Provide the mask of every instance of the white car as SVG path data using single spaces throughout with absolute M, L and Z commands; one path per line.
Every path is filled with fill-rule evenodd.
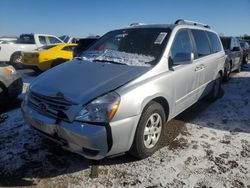
M 20 62 L 21 62 L 21 52 L 24 51 L 32 51 L 37 49 L 42 46 L 60 44 L 58 43 L 63 43 L 63 41 L 57 37 L 52 35 L 42 34 L 22 34 L 16 43 L 14 43 L 0 44 L 0 61 L 9 62 L 13 65 L 17 67 L 18 67 Z

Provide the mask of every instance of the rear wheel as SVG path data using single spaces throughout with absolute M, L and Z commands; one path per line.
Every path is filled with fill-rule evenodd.
M 140 159 L 142 159 L 150 156 L 156 151 L 159 149 L 163 133 L 164 133 L 166 116 L 163 108 L 159 103 L 152 101 L 144 109 L 139 122 L 137 128 L 132 146 L 129 152 L 132 155 Z
M 209 101 L 213 102 L 214 101 L 219 98 L 222 90 L 222 86 L 221 88 L 222 82 L 221 75 L 219 72 L 215 80 L 214 79 L 214 83 L 213 88 L 208 97 Z
M 21 64 L 22 60 L 22 56 L 20 52 L 15 52 L 11 57 L 10 61 L 12 65 L 16 68 L 21 68 L 22 67 Z

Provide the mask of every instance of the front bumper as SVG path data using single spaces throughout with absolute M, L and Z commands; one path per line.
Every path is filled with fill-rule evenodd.
M 129 118 L 113 123 L 101 125 L 97 125 L 93 124 L 77 122 L 77 121 L 72 122 L 68 122 L 60 120 L 59 122 L 54 118 L 46 116 L 42 114 L 31 108 L 27 105 L 22 104 L 22 109 L 23 115 L 25 120 L 28 124 L 46 137 L 61 145 L 63 148 L 71 151 L 81 155 L 89 159 L 99 160 L 107 156 L 114 155 L 128 151 L 130 149 L 133 139 L 137 123 L 139 119 L 137 116 Z

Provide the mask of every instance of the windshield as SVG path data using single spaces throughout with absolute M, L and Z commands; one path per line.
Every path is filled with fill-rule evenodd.
M 34 35 L 30 34 L 26 34 L 24 35 L 20 35 L 20 39 L 19 37 L 18 43 L 23 44 L 35 44 L 35 42 Z
M 246 49 L 250 47 L 249 46 L 247 42 L 240 42 L 240 45 L 241 47 Z
M 85 60 L 94 61 L 99 61 L 112 63 L 116 63 L 135 66 L 151 66 L 156 64 L 161 56 L 163 51 L 165 47 L 170 33 L 170 29 L 166 28 L 136 28 L 132 29 L 128 29 L 112 31 L 105 35 L 91 46 L 84 52 L 82 53 L 81 58 Z
M 63 42 L 68 43 L 70 39 L 70 37 L 66 35 L 62 35 L 64 36 L 59 37 Z

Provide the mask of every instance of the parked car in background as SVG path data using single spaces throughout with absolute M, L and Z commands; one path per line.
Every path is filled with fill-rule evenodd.
M 22 91 L 23 83 L 21 78 L 17 72 L 16 71 L 14 67 L 10 65 L 6 65 L 5 63 L 0 63 L 0 108 L 1 108 L 5 107 L 8 102 L 13 99 L 17 97 Z
M 227 56 L 225 63 L 224 72 L 224 80 L 227 81 L 230 77 L 230 73 L 234 71 L 239 72 L 240 72 L 242 63 L 243 55 L 243 51 L 240 46 L 239 40 L 235 37 L 220 37 L 221 40 L 226 54 Z
M 22 111 L 26 122 L 41 133 L 70 150 L 91 159 L 98 159 L 127 152 L 141 159 L 150 156 L 159 148 L 167 122 L 203 97 L 207 96 L 212 100 L 217 99 L 220 95 L 225 59 L 225 53 L 218 35 L 206 25 L 178 19 L 174 25 L 135 25 L 109 32 L 84 51 L 80 57 L 70 62 L 58 66 L 42 74 L 31 84 L 28 92 L 22 104 Z
M 249 47 L 250 45 L 250 40 L 243 40 L 248 43 Z
M 0 44 L 5 43 L 14 43 L 19 39 L 17 37 L 11 36 L 4 36 L 0 37 Z
M 243 49 L 243 58 L 242 63 L 244 64 L 248 63 L 248 62 L 250 59 L 250 44 L 249 46 L 248 42 L 244 41 L 240 41 L 241 48 Z
M 44 34 L 22 34 L 16 43 L 12 44 L 0 44 L 0 62 L 8 62 L 15 67 L 19 68 L 20 67 L 21 59 L 21 52 L 24 51 L 31 51 L 35 50 L 41 46 L 52 45 L 63 43 L 63 41 L 56 37 L 56 36 Z
M 78 40 L 76 38 L 66 35 L 61 36 L 59 37 L 63 42 L 68 43 L 77 43 Z
M 23 68 L 30 68 L 38 72 L 44 71 L 51 68 L 56 66 L 66 61 L 73 59 L 73 51 L 77 44 L 63 44 L 48 46 L 39 47 L 37 51 L 29 52 L 22 52 L 22 62 Z
M 99 39 L 99 36 L 95 37 L 91 37 L 79 39 L 77 43 L 79 45 L 74 49 L 73 56 L 75 57 L 80 56 L 83 51 L 85 50 L 92 44 Z

